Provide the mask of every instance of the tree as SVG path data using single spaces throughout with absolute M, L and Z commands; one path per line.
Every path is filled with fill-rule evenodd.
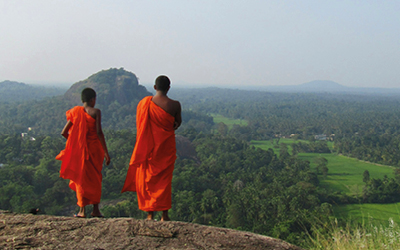
M 329 170 L 327 166 L 323 166 L 322 169 L 322 174 L 324 178 L 326 178 L 328 174 L 328 170 Z
M 290 156 L 287 144 L 285 143 L 280 143 L 280 148 L 279 155 L 280 153 L 280 158 L 285 159 L 287 159 L 289 156 L 290 158 Z
M 363 182 L 366 183 L 370 180 L 370 175 L 368 170 L 365 170 L 363 174 Z
M 228 132 L 228 127 L 225 123 L 221 122 L 218 125 L 218 133 L 222 135 L 222 136 L 226 136 Z
M 316 157 L 314 160 L 314 161 L 316 164 L 316 170 L 317 174 L 323 174 L 324 170 L 322 169 L 327 168 L 328 160 L 326 158 L 322 157 Z

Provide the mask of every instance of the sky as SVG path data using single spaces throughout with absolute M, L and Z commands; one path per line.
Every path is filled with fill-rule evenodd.
M 243 0 L 162 0 L 157 1 L 147 0 L 0 0 L 0 81 L 9 80 L 27 83 L 60 83 L 71 84 L 85 79 L 99 71 L 111 68 L 123 68 L 137 75 L 140 83 L 152 83 L 158 75 L 164 74 L 170 77 L 172 84 L 194 86 L 217 86 L 222 87 L 295 85 L 316 80 L 331 80 L 348 87 L 373 87 L 400 88 L 400 1 L 394 0 L 336 0 L 332 1 L 310 0 L 295 1 Z

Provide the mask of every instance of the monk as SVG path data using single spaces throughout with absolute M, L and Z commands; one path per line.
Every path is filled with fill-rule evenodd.
M 67 140 L 65 149 L 55 158 L 62 161 L 60 173 L 60 177 L 66 179 L 70 179 L 69 187 L 76 192 L 77 204 L 80 209 L 78 213 L 73 216 L 81 218 L 86 218 L 85 207 L 90 204 L 93 204 L 92 217 L 103 217 L 99 209 L 99 205 L 101 197 L 102 169 L 104 157 L 108 166 L 110 162 L 110 158 L 101 126 L 101 110 L 94 108 L 96 101 L 96 92 L 90 88 L 85 88 L 80 95 L 84 106 L 77 106 L 71 109 L 66 112 L 67 122 L 61 133 Z
M 129 167 L 124 186 L 121 192 L 132 191 L 137 193 L 139 209 L 148 212 L 147 220 L 154 220 L 154 211 L 163 211 L 161 221 L 169 221 L 168 211 L 171 207 L 171 184 L 176 156 L 175 131 L 181 124 L 182 120 L 181 115 L 181 106 L 179 102 L 171 99 L 166 95 L 170 87 L 170 81 L 168 77 L 164 75 L 157 77 L 154 87 L 157 93 L 153 96 L 148 96 L 141 100 L 137 106 L 136 125 L 137 129 L 136 144 L 131 158 Z

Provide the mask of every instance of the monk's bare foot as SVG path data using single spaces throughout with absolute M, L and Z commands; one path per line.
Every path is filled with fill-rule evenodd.
M 163 216 L 160 221 L 170 221 L 170 218 L 168 217 L 164 218 Z
M 73 215 L 75 216 L 74 217 L 80 218 L 84 218 L 86 217 L 85 212 L 85 207 L 80 207 L 80 209 L 78 213 Z
M 170 219 L 168 215 L 168 210 L 165 211 L 164 210 L 161 218 L 161 221 L 170 221 Z
M 153 220 L 154 218 L 154 212 L 150 211 L 149 213 L 148 211 L 147 220 Z
M 103 218 L 104 216 L 100 213 L 93 213 L 92 211 L 91 216 L 94 217 Z
M 78 214 L 74 214 L 74 217 L 79 218 L 85 218 L 86 217 L 84 213 L 76 213 Z
M 93 206 L 93 210 L 91 214 L 92 217 L 97 217 L 102 218 L 104 217 L 101 213 L 99 209 L 99 205 L 98 204 L 94 204 Z

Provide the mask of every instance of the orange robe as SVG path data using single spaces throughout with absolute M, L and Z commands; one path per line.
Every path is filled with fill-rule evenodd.
M 85 112 L 84 107 L 80 106 L 76 106 L 66 112 L 67 120 L 71 121 L 73 124 L 69 131 L 69 136 L 67 140 L 65 149 L 55 158 L 62 161 L 60 173 L 60 177 L 70 180 L 69 187 L 76 192 L 78 206 L 83 207 L 90 204 L 96 204 L 100 203 L 101 195 L 101 188 L 102 176 L 101 172 L 105 154 L 97 134 L 95 119 Z
M 131 159 L 124 186 L 121 192 L 130 191 L 137 192 L 139 208 L 144 211 L 163 211 L 171 208 L 171 184 L 176 156 L 176 150 L 174 124 L 175 118 L 151 101 L 153 96 L 148 96 L 139 102 L 137 109 L 136 123 L 137 129 L 137 134 L 135 147 Z

